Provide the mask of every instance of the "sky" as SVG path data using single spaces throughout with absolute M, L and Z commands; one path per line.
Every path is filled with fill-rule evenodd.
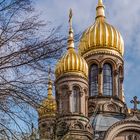
M 134 107 L 130 104 L 130 100 L 136 95 L 140 100 L 139 86 L 140 88 L 140 0 L 103 0 L 106 9 L 105 10 L 107 22 L 109 23 L 118 29 L 122 35 L 125 45 L 125 52 L 124 56 L 125 68 L 124 85 L 124 89 L 126 100 L 127 103 L 129 107 Z M 35 1 L 35 5 L 36 11 L 40 13 L 40 18 L 46 21 L 50 21 L 52 25 L 58 27 L 56 26 L 62 25 L 61 31 L 64 32 L 68 32 L 68 13 L 70 8 L 72 8 L 73 12 L 73 24 L 74 32 L 76 33 L 81 32 L 88 28 L 89 26 L 93 24 L 95 19 L 96 7 L 98 0 L 33 0 Z

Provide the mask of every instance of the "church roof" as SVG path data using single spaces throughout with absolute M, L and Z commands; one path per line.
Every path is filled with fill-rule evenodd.
M 81 55 L 85 57 L 85 56 L 90 55 L 94 53 L 101 52 L 105 52 L 112 53 L 116 55 L 120 55 L 123 56 L 124 52 L 124 42 L 122 37 L 119 31 L 114 27 L 108 23 L 107 22 L 105 16 L 105 8 L 103 4 L 102 0 L 98 0 L 98 4 L 96 10 L 96 16 L 95 23 L 85 30 L 81 38 L 79 45 L 79 51 Z
M 124 119 L 122 116 L 114 115 L 115 116 L 112 115 L 98 114 L 96 116 L 91 118 L 92 122 L 92 125 L 95 131 L 105 131 L 111 126 L 115 123 Z
M 52 90 L 52 82 L 49 78 L 48 87 L 48 94 L 47 98 L 44 99 L 41 103 L 38 109 L 39 118 L 40 117 L 54 117 L 56 114 L 56 101 L 53 95 Z

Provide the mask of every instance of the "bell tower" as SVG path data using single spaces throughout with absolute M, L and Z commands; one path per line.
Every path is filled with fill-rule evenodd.
M 88 111 L 88 115 L 91 119 L 91 121 L 95 131 L 95 135 L 98 134 L 102 133 L 101 135 L 114 123 L 124 118 L 125 118 L 125 114 L 127 110 L 126 107 L 124 100 L 123 86 L 124 72 L 124 63 L 123 59 L 124 47 L 124 43 L 121 35 L 118 30 L 111 25 L 107 23 L 105 15 L 105 7 L 102 0 L 98 0 L 98 3 L 96 9 L 96 14 L 95 23 L 92 25 L 86 30 L 84 32 L 81 38 L 79 45 L 79 51 L 80 53 L 88 63 L 89 71 L 88 79 L 89 83 L 89 90 Z
M 67 50 L 66 54 L 62 57 L 56 66 L 55 74 L 56 76 L 55 86 L 56 88 L 57 107 L 58 113 L 57 117 L 56 130 L 56 135 L 57 139 L 63 140 L 67 140 L 71 139 L 76 140 L 78 139 L 83 140 L 92 140 L 93 138 L 92 133 L 93 133 L 91 125 L 89 124 L 88 113 L 88 67 L 86 61 L 77 53 L 76 52 L 74 48 L 74 38 L 72 26 L 72 11 L 70 8 L 69 17 L 69 34 L 68 39 Z

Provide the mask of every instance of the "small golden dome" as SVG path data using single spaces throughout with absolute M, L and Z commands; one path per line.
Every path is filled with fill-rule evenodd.
M 76 52 L 74 48 L 74 44 L 72 24 L 72 12 L 70 9 L 70 20 L 69 18 L 70 27 L 69 31 L 68 46 L 67 53 L 63 56 L 59 62 L 57 63 L 55 71 L 56 78 L 57 78 L 66 73 L 70 73 L 74 72 L 75 74 L 75 72 L 81 74 L 86 77 L 88 76 L 88 66 L 85 60 L 77 53 Z
M 48 85 L 48 97 L 42 101 L 42 102 L 38 109 L 38 113 L 40 118 L 45 116 L 46 117 L 54 117 L 56 114 L 56 101 L 52 94 L 52 82 L 53 81 L 49 80 Z
M 124 53 L 124 42 L 122 37 L 120 33 L 111 25 L 107 23 L 105 19 L 104 6 L 102 0 L 99 0 L 98 3 L 96 10 L 96 18 L 95 23 L 86 30 L 83 34 L 80 41 L 79 46 L 79 53 L 82 55 L 86 54 L 87 52 L 99 50 L 103 50 L 105 49 L 109 51 L 109 50 L 113 50 L 113 52 L 119 53 L 122 57 Z

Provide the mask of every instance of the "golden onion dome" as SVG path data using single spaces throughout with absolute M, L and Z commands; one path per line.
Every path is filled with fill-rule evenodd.
M 53 95 L 52 94 L 52 82 L 49 78 L 48 87 L 48 94 L 47 98 L 42 101 L 38 109 L 39 118 L 44 117 L 55 117 L 56 113 L 56 101 Z
M 85 31 L 82 36 L 79 45 L 79 52 L 83 57 L 86 53 L 93 52 L 91 53 L 96 52 L 99 50 L 105 50 L 109 52 L 111 50 L 116 54 L 120 54 L 122 57 L 124 53 L 124 42 L 122 37 L 120 33 L 121 32 L 118 32 L 116 28 L 115 28 L 111 25 L 106 22 L 104 8 L 105 10 L 102 0 L 99 0 L 98 3 L 96 10 L 96 16 L 95 23 L 92 25 L 86 30 Z
M 72 22 L 72 10 L 70 10 L 69 21 L 70 26 L 69 33 L 68 42 L 68 46 L 66 54 L 60 59 L 56 66 L 55 73 L 56 79 L 64 74 L 69 73 L 74 73 L 78 74 L 78 73 L 87 78 L 88 74 L 88 66 L 85 60 L 77 53 L 76 52 L 74 48 L 74 39 L 73 35 Z

